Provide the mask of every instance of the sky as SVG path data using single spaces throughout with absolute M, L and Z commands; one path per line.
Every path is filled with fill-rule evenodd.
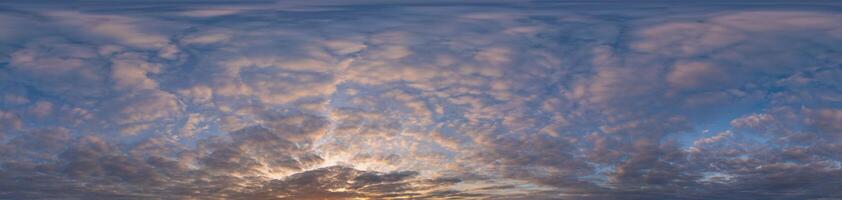
M 663 1 L 473 1 L 300 1 L 296 2 L 152 1 L 0 2 L 0 199 L 555 199 L 588 200 L 632 199 L 817 200 L 842 199 L 842 4 L 830 1 L 669 2 Z

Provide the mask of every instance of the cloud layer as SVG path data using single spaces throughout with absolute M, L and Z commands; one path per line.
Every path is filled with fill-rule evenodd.
M 643 3 L 631 6 L 598 3 L 490 2 L 484 4 L 363 2 L 325 2 L 317 4 L 253 3 L 201 5 L 173 4 L 167 8 L 144 4 L 119 5 L 91 3 L 80 6 L 0 3 L 0 199 L 556 199 L 842 199 L 842 54 L 842 16 L 836 3 L 767 4 L 674 4 Z

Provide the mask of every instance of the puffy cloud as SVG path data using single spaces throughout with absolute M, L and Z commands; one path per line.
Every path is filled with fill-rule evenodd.
M 674 67 L 674 69 L 667 74 L 667 82 L 673 87 L 684 89 L 693 89 L 705 85 L 710 82 L 722 82 L 723 80 L 727 80 L 727 75 L 716 67 L 708 63 L 692 62 L 679 62 Z
M 173 94 L 157 91 L 147 91 L 146 95 L 142 93 L 126 97 L 120 100 L 126 103 L 119 109 L 120 117 L 119 121 L 126 123 L 147 122 L 171 116 L 179 112 L 179 105 Z
M 731 126 L 739 128 L 751 128 L 756 129 L 763 128 L 764 126 L 773 125 L 769 123 L 775 123 L 775 120 L 773 116 L 765 113 L 761 113 L 759 114 L 753 114 L 742 117 L 735 119 L 730 122 Z
M 53 110 L 53 104 L 49 102 L 45 101 L 39 101 L 32 106 L 29 111 L 32 114 L 38 117 L 44 117 L 51 114 Z
M 188 116 L 181 129 L 182 134 L 186 137 L 193 137 L 199 132 L 207 128 L 203 127 L 201 123 L 204 121 L 204 117 L 200 114 L 193 113 L 193 114 L 188 115 Z
M 437 193 L 437 189 L 459 182 L 459 179 L 416 179 L 418 172 L 408 171 L 400 171 L 388 173 L 369 172 L 356 170 L 351 168 L 336 166 L 337 167 L 322 168 L 292 175 L 282 180 L 275 180 L 269 183 L 264 191 L 259 191 L 254 198 L 306 199 L 343 198 L 424 198 Z
M 0 125 L 2 125 L 2 130 L 3 128 L 4 132 L 8 131 L 21 129 L 23 126 L 23 124 L 19 116 L 14 113 L 5 111 L 0 111 L 0 118 L 2 122 Z
M 177 91 L 180 95 L 189 99 L 193 102 L 199 104 L 205 104 L 210 103 L 213 98 L 213 89 L 205 85 L 195 85 L 191 87 Z
M 115 125 L 121 129 L 121 133 L 125 135 L 133 135 L 150 128 L 154 125 L 158 127 L 162 123 L 170 123 L 183 112 L 182 107 L 175 95 L 158 90 L 140 90 L 140 91 L 119 97 L 108 102 L 104 108 L 109 109 L 110 112 L 101 114 L 109 118 L 105 119 L 111 126 Z
M 476 60 L 489 63 L 493 65 L 504 65 L 509 63 L 511 58 L 510 59 L 511 50 L 505 48 L 495 47 L 489 47 L 491 48 L 486 48 L 476 54 L 475 58 Z
M 620 9 L 577 7 L 574 13 L 555 3 L 533 2 L 527 8 L 506 3 L 472 5 L 396 3 L 369 13 L 368 4 L 326 3 L 317 5 L 284 2 L 272 4 L 173 5 L 169 10 L 154 10 L 144 4 L 128 6 L 91 4 L 89 9 L 28 6 L 0 11 L 0 27 L 20 27 L 0 32 L 0 68 L 0 199 L 124 199 L 147 198 L 182 199 L 323 199 L 327 198 L 416 199 L 751 199 L 817 199 L 841 196 L 833 181 L 840 178 L 840 115 L 839 46 L 842 39 L 838 13 L 808 6 L 782 10 L 759 6 L 750 10 L 725 6 L 652 10 L 634 6 Z
M 48 16 L 68 25 L 99 35 L 111 38 L 123 44 L 145 48 L 164 48 L 170 45 L 167 37 L 149 29 L 144 29 L 143 26 L 149 26 L 149 21 L 127 16 L 113 15 L 101 15 L 78 12 L 59 11 L 58 12 L 47 13 Z
M 69 130 L 61 128 L 54 129 L 42 129 L 31 131 L 13 139 L 10 143 L 20 150 L 22 152 L 16 154 L 20 156 L 26 155 L 26 150 L 37 152 L 42 152 L 55 153 L 63 149 L 65 145 L 70 139 L 70 135 Z M 49 154 L 38 156 L 39 157 L 51 155 Z
M 138 90 L 149 89 L 157 89 L 158 85 L 156 81 L 149 78 L 148 75 L 161 72 L 160 66 L 152 63 L 147 63 L 144 58 L 140 57 L 137 55 L 122 55 L 112 60 L 111 76 L 115 83 L 114 87 L 117 89 L 134 89 Z
M 104 69 L 102 61 L 97 58 L 97 53 L 92 47 L 85 45 L 75 44 L 65 40 L 52 38 L 28 43 L 26 48 L 20 49 L 11 53 L 9 65 L 13 71 L 12 73 L 19 77 L 20 81 L 29 80 L 32 85 L 44 90 L 57 93 L 68 93 L 68 96 L 97 96 L 103 93 L 101 85 L 103 85 L 105 80 Z
M 324 42 L 325 46 L 342 55 L 358 52 L 368 47 L 366 45 L 356 41 L 350 40 L 329 40 Z
M 838 123 L 838 122 L 842 121 L 842 109 L 824 108 L 826 109 L 812 109 L 807 111 L 808 118 L 805 119 L 806 123 L 814 126 L 823 132 L 830 134 L 837 134 L 842 133 L 842 124 Z

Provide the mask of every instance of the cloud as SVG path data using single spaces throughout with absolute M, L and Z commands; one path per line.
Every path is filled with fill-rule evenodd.
M 156 81 L 148 78 L 149 74 L 159 73 L 162 68 L 158 65 L 145 62 L 145 59 L 136 55 L 122 55 L 112 60 L 111 77 L 115 82 L 114 87 L 119 90 L 136 89 L 142 90 L 143 89 L 157 89 L 158 85 Z
M 87 31 L 114 39 L 121 43 L 144 48 L 162 48 L 169 44 L 169 40 L 164 36 L 151 31 L 142 31 L 140 23 L 148 22 L 131 17 L 115 15 L 103 15 L 89 14 L 78 12 L 55 12 L 47 14 L 61 22 L 81 28 L 85 31 Z
M 45 101 L 39 101 L 32 106 L 29 111 L 34 115 L 38 117 L 44 117 L 52 113 L 53 109 L 53 104 L 49 102 Z
M 749 115 L 739 118 L 735 119 L 730 122 L 731 126 L 739 128 L 744 128 L 742 127 L 749 128 L 758 129 L 768 125 L 775 122 L 774 116 L 763 113 L 759 114 L 753 114 Z
M 807 124 L 813 125 L 821 131 L 830 134 L 838 133 L 842 132 L 842 124 L 836 123 L 842 120 L 842 109 L 825 108 L 825 109 L 808 110 L 806 114 L 810 117 L 805 120 Z
M 54 38 L 49 38 L 28 43 L 26 48 L 15 50 L 10 56 L 9 67 L 13 69 L 12 74 L 20 76 L 20 80 L 29 80 L 32 85 L 51 92 L 58 93 L 66 93 L 70 96 L 96 96 L 105 93 L 100 85 L 104 85 L 105 77 L 102 63 L 96 59 L 97 54 L 94 48 L 86 45 L 74 44 L 62 39 Z
M 110 124 L 121 128 L 121 133 L 125 135 L 133 135 L 152 127 L 155 123 L 170 122 L 183 113 L 182 106 L 177 99 L 175 95 L 158 90 L 140 90 L 139 92 L 119 97 L 110 101 L 104 107 L 112 112 L 102 114 L 111 117 L 104 120 L 114 123 Z
M 0 198 L 17 199 L 352 199 L 561 199 L 808 199 L 837 198 L 840 173 L 840 96 L 840 15 L 813 2 L 783 10 L 764 5 L 746 7 L 702 4 L 655 10 L 634 6 L 615 8 L 601 4 L 534 2 L 522 6 L 503 1 L 479 5 L 438 2 L 387 4 L 366 3 L 282 4 L 170 4 L 163 10 L 147 4 L 111 5 L 92 3 L 84 8 L 11 5 L 0 11 L 0 27 L 17 27 L 0 34 L 0 66 Z
M 185 16 L 196 17 L 214 17 L 228 15 L 235 14 L 241 11 L 237 9 L 203 9 L 201 10 L 190 10 L 181 12 L 180 14 Z
M 673 70 L 667 74 L 667 82 L 674 87 L 684 89 L 691 89 L 706 85 L 705 83 L 712 82 L 710 81 L 722 82 L 723 79 L 727 81 L 726 75 L 715 67 L 708 63 L 692 62 L 680 62 L 675 65 Z
M 292 175 L 282 180 L 276 180 L 269 183 L 264 191 L 259 191 L 253 198 L 307 199 L 340 198 L 401 198 L 426 197 L 439 193 L 436 189 L 457 183 L 459 179 L 416 179 L 417 172 L 409 171 L 403 171 L 384 173 L 361 171 L 345 167 L 337 166 L 317 169 Z M 458 194 L 461 192 L 452 192 Z
M 12 112 L 0 111 L 0 119 L 2 119 L 0 125 L 2 125 L 3 132 L 9 132 L 20 129 L 24 126 L 19 116 Z

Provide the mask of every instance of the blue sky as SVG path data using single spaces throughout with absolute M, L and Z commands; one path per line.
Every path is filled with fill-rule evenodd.
M 828 199 L 842 198 L 842 73 L 842 16 L 838 2 L 675 3 L 500 1 L 478 3 L 369 1 L 300 3 L 283 1 L 178 3 L 85 1 L 73 3 L 0 2 L 0 198 L 9 199 Z

